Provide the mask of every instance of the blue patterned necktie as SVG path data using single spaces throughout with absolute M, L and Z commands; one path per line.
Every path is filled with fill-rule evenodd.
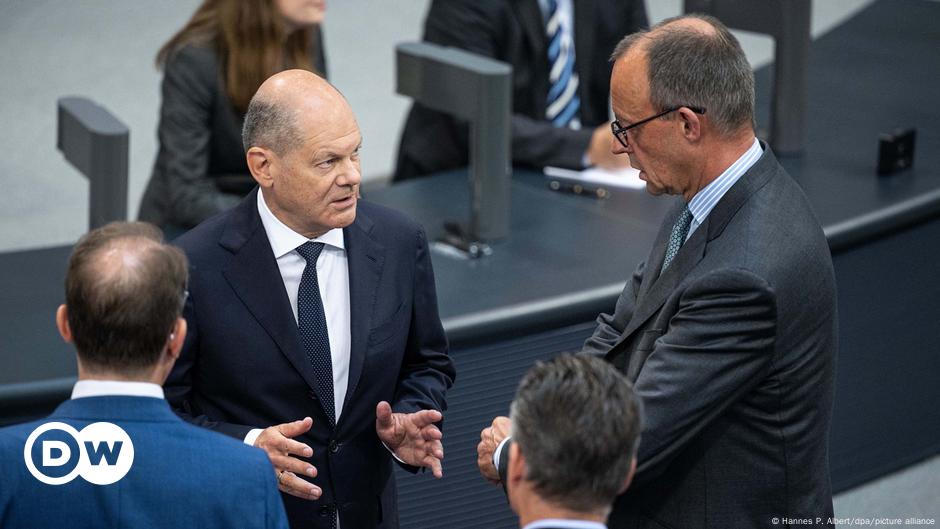
M 320 294 L 316 268 L 317 260 L 324 246 L 323 243 L 307 242 L 295 249 L 307 262 L 302 275 L 297 298 L 298 325 L 303 346 L 307 356 L 313 367 L 321 403 L 329 418 L 331 425 L 335 425 L 335 411 L 332 362 L 324 308 Z
M 575 60 L 574 51 L 569 38 L 564 38 L 564 33 L 561 21 L 561 11 L 557 0 L 548 0 L 546 12 L 547 19 L 546 32 L 548 43 L 548 56 L 550 68 L 549 75 L 549 89 L 546 106 L 546 118 L 557 127 L 568 127 L 576 129 L 580 129 L 580 121 L 578 117 L 580 102 L 578 94 L 579 79 L 575 69 Z
M 690 210 L 686 207 L 677 219 L 673 226 L 660 274 L 664 273 L 666 269 L 674 258 L 685 241 L 688 234 L 692 218 Z

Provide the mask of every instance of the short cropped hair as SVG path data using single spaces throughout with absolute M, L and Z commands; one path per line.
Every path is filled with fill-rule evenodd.
M 158 361 L 176 321 L 181 315 L 187 286 L 188 268 L 186 256 L 177 248 L 164 244 L 162 233 L 154 225 L 138 222 L 115 222 L 89 232 L 78 241 L 69 259 L 65 285 L 68 322 L 79 357 L 88 367 L 132 374 L 137 374 L 155 365 Z
M 753 72 L 738 41 L 725 25 L 714 17 L 694 14 L 667 19 L 647 30 L 628 35 L 615 48 L 610 60 L 615 61 L 621 58 L 639 42 L 643 41 L 648 62 L 648 76 L 651 103 L 654 108 L 660 111 L 679 106 L 703 107 L 719 134 L 730 135 L 747 126 L 754 128 L 755 93 Z M 714 27 L 714 34 L 683 26 L 669 24 L 684 19 L 699 19 Z
M 539 362 L 523 377 L 511 407 L 512 435 L 526 461 L 525 479 L 531 483 L 536 493 L 546 501 L 577 511 L 608 509 L 618 494 L 629 472 L 637 448 L 641 425 L 641 407 L 629 381 L 609 363 L 588 355 L 563 355 L 546 362 Z
M 297 113 L 283 104 L 268 100 L 256 94 L 250 101 L 244 120 L 242 132 L 242 141 L 245 152 L 254 147 L 261 147 L 269 149 L 282 156 L 300 146 L 300 135 L 297 130 Z

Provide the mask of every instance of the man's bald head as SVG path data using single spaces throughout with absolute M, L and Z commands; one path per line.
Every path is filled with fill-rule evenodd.
M 262 147 L 282 155 L 298 147 L 303 140 L 302 127 L 300 123 L 302 119 L 326 122 L 334 120 L 338 112 L 352 112 L 342 94 L 326 80 L 315 74 L 306 70 L 295 69 L 281 72 L 270 77 L 261 85 L 250 103 L 245 117 L 242 134 L 243 146 L 246 152 L 252 147 Z M 318 128 L 316 123 L 312 123 L 312 129 Z
M 188 277 L 186 258 L 179 249 L 163 244 L 161 231 L 147 223 L 112 223 L 88 233 L 79 240 L 70 256 L 66 278 L 66 308 L 71 336 L 83 364 L 88 369 L 136 375 L 146 371 L 157 363 L 177 320 L 180 316 Z
M 616 46 L 611 58 L 616 68 L 624 61 L 641 58 L 646 62 L 650 102 L 653 107 L 659 111 L 680 106 L 692 106 L 706 108 L 707 117 L 720 135 L 731 136 L 745 129 L 752 133 L 754 126 L 754 80 L 752 70 L 738 41 L 718 19 L 705 15 L 686 15 L 667 19 L 647 30 L 628 35 Z

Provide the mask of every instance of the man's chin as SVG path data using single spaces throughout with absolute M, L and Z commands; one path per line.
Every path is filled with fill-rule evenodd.
M 343 210 L 341 214 L 336 217 L 336 221 L 333 226 L 335 228 L 344 228 L 350 225 L 355 221 L 356 213 L 356 204 L 354 203 L 353 205 Z

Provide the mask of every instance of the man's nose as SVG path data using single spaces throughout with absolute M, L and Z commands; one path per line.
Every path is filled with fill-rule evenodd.
M 337 181 L 337 185 L 348 186 L 353 186 L 361 183 L 361 169 L 359 163 L 350 159 L 346 159 L 344 162 L 344 166 L 340 175 Z
M 626 147 L 620 140 L 620 139 L 612 134 L 611 141 L 611 152 L 618 155 L 621 154 L 628 154 L 632 152 L 632 148 L 628 138 L 627 137 L 627 133 L 623 135 L 627 143 Z

